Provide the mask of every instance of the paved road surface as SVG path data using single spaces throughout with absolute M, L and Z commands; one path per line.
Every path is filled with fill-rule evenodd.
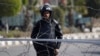
M 80 44 L 74 43 L 62 43 L 60 50 L 60 52 L 58 56 L 100 56 L 100 45 L 87 44 L 81 43 Z M 35 50 L 34 49 L 32 45 L 21 45 L 23 46 L 19 45 L 21 46 L 6 47 L 1 47 L 0 50 L 0 56 L 36 56 Z

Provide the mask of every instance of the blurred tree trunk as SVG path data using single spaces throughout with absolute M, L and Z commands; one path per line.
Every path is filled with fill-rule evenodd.
M 26 7 L 26 10 L 24 12 L 24 21 L 23 30 L 26 31 L 31 31 L 32 27 L 32 19 L 33 9 L 32 8 L 33 4 L 33 0 L 28 0 L 29 3 L 28 4 Z
M 74 22 L 73 13 L 73 9 L 71 7 L 69 10 L 68 16 L 68 20 L 69 26 L 74 26 Z
M 35 7 L 38 2 L 38 0 L 28 0 L 29 3 L 28 4 L 26 7 L 26 9 L 24 17 L 24 26 L 23 30 L 26 31 L 31 31 L 33 26 L 32 19 L 33 11 L 33 7 Z M 34 8 L 34 10 L 35 10 L 35 9 Z
M 26 10 L 26 12 L 24 16 L 24 31 L 30 31 L 32 27 L 31 28 L 32 25 L 32 21 L 31 23 L 32 19 L 32 14 L 30 13 L 31 11 L 30 10 Z

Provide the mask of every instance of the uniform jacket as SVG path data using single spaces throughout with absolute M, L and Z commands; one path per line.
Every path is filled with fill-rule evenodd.
M 42 19 L 38 21 L 33 28 L 33 29 L 31 36 L 32 39 L 38 38 L 36 39 L 62 39 L 62 33 L 60 27 L 58 23 L 55 19 L 49 20 L 47 21 L 43 19 Z M 44 42 L 38 41 L 36 42 L 49 45 L 52 47 L 56 49 L 59 49 L 61 43 L 59 42 L 51 42 L 47 41 L 49 42 L 43 41 Z M 33 43 L 34 43 L 34 42 L 33 41 Z

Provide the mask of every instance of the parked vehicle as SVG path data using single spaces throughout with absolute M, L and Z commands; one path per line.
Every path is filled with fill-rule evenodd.
M 84 31 L 85 28 L 87 28 L 91 31 L 89 32 L 92 32 L 92 21 L 91 17 L 83 17 L 79 19 L 76 19 L 75 22 L 75 26 L 80 28 L 81 31 Z
M 90 17 L 83 17 L 82 14 L 75 12 L 74 11 L 72 18 L 73 18 L 73 22 L 72 20 L 74 26 L 77 28 L 79 28 L 83 33 L 86 27 L 87 28 L 91 31 L 89 32 L 92 32 L 92 26 L 93 22 L 92 24 L 92 18 Z M 66 22 L 67 22 L 66 25 L 67 27 L 71 26 L 69 25 L 70 21 L 68 15 L 67 15 L 66 19 L 67 17 Z

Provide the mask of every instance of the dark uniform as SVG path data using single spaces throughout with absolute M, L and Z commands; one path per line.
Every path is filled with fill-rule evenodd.
M 34 27 L 32 32 L 31 37 L 33 39 L 37 38 L 38 39 L 62 39 L 62 33 L 60 27 L 58 23 L 55 19 L 50 18 L 49 20 L 44 20 L 44 18 L 42 18 L 42 19 L 38 21 Z M 60 42 L 56 42 L 44 41 L 33 41 L 33 44 L 37 54 L 37 56 L 55 56 L 56 55 L 55 50 L 55 49 L 59 49 L 60 47 L 61 42 L 60 44 Z M 44 10 L 45 11 L 50 11 L 50 15 L 52 12 L 52 10 L 50 9 L 45 9 L 49 7 L 48 5 L 44 5 L 44 6 L 41 10 L 41 16 Z

